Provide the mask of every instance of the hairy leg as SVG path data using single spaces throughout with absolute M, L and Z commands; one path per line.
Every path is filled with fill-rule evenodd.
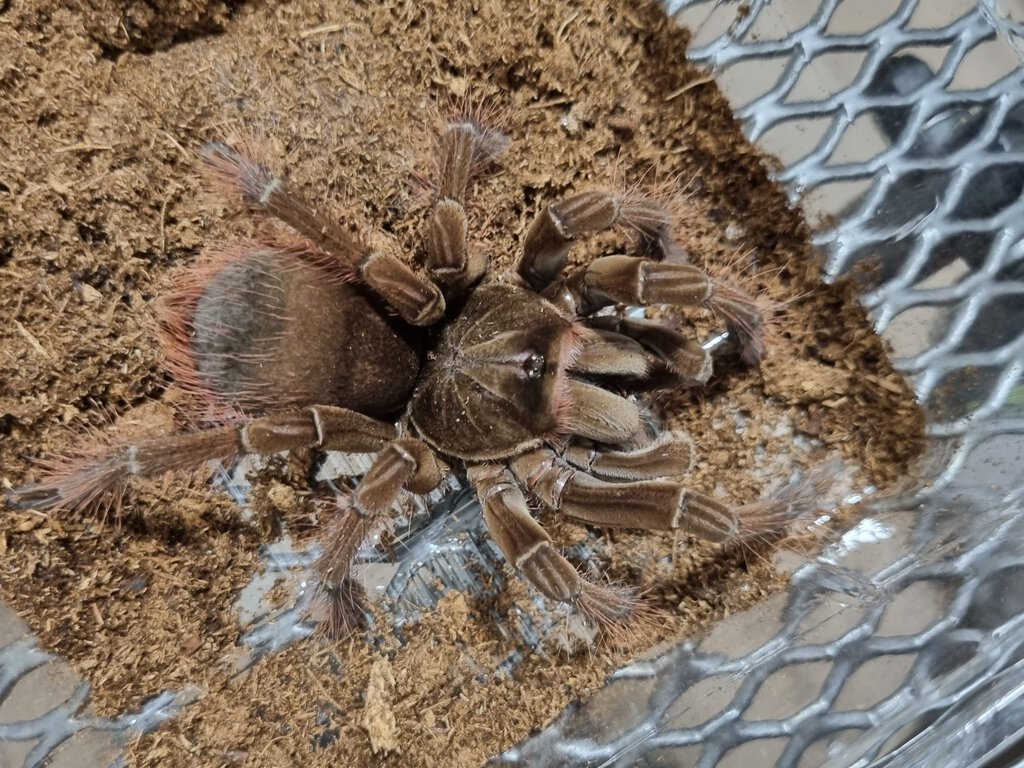
M 563 270 L 572 242 L 617 226 L 629 227 L 641 235 L 643 250 L 654 257 L 680 261 L 685 260 L 685 255 L 671 234 L 671 214 L 666 208 L 647 198 L 630 195 L 619 195 L 597 190 L 582 193 L 549 205 L 537 215 L 526 235 L 523 254 L 518 267 L 519 275 L 536 290 L 541 291 L 553 282 Z
M 602 629 L 613 634 L 622 631 L 642 607 L 636 595 L 628 590 L 597 584 L 582 577 L 575 568 L 554 546 L 550 537 L 530 515 L 524 496 L 511 472 L 498 464 L 484 464 L 469 467 L 469 478 L 477 493 L 488 529 L 504 555 L 526 581 L 547 598 L 569 605 Z
M 706 307 L 724 320 L 730 332 L 736 334 L 741 346 L 744 361 L 755 365 L 764 355 L 764 315 L 757 301 L 742 289 L 726 281 L 713 277 L 694 265 L 661 263 L 649 259 L 619 255 L 614 255 L 597 259 L 569 276 L 568 282 L 575 290 L 581 311 L 588 314 L 602 307 L 617 304 L 644 306 L 659 304 Z
M 426 444 L 415 438 L 399 438 L 384 447 L 360 482 L 349 504 L 325 525 L 322 538 L 324 546 L 315 566 L 318 578 L 318 604 L 313 608 L 328 634 L 336 638 L 345 636 L 360 624 L 364 611 L 361 591 L 352 579 L 351 568 L 358 549 L 365 540 L 387 522 L 402 492 L 427 493 L 439 485 L 447 469 Z
M 721 317 L 740 341 L 744 360 L 752 364 L 760 361 L 764 353 L 764 316 L 760 304 L 743 289 L 726 280 L 712 277 L 696 266 L 684 263 L 683 251 L 673 238 L 669 209 L 648 199 L 591 190 L 547 206 L 536 218 L 528 231 L 518 269 L 520 275 L 529 285 L 561 306 L 573 306 L 579 314 L 587 315 L 608 304 L 705 306 Z M 577 269 L 560 280 L 572 242 L 617 226 L 627 226 L 640 233 L 642 249 L 647 258 L 609 256 Z M 695 366 L 697 375 L 704 369 Z
M 117 508 L 131 477 L 149 477 L 176 470 L 191 470 L 209 460 L 224 459 L 241 454 L 269 454 L 309 447 L 357 452 L 376 451 L 397 435 L 394 426 L 346 409 L 329 406 L 312 406 L 295 412 L 273 414 L 236 425 L 220 427 L 188 434 L 170 435 L 120 444 L 102 444 L 91 446 L 68 459 L 50 461 L 43 482 L 14 489 L 8 493 L 8 503 L 19 507 L 79 511 L 95 507 L 105 512 Z
M 689 384 L 703 385 L 709 380 L 713 367 L 712 355 L 696 341 L 684 335 L 675 329 L 657 321 L 645 319 L 621 317 L 617 315 L 598 315 L 585 318 L 585 322 L 590 328 L 613 332 L 632 339 L 658 359 L 673 374 Z
M 481 252 L 471 252 L 468 243 L 468 229 L 466 205 L 472 179 L 487 165 L 503 154 L 508 144 L 508 138 L 498 131 L 482 125 L 472 118 L 450 122 L 438 138 L 435 178 L 436 195 L 427 232 L 427 262 L 431 277 L 451 291 L 461 291 L 479 279 L 486 269 L 486 259 Z
M 510 463 L 513 474 L 549 508 L 581 522 L 599 526 L 676 531 L 716 543 L 747 542 L 781 535 L 815 500 L 812 495 L 795 496 L 786 494 L 739 507 L 731 507 L 674 481 L 645 479 L 628 482 L 603 480 L 560 459 L 553 451 L 542 449 L 523 454 Z
M 431 325 L 443 316 L 445 305 L 440 289 L 431 281 L 417 274 L 396 255 L 373 250 L 343 228 L 314 209 L 284 177 L 277 175 L 246 146 L 233 147 L 222 143 L 211 143 L 203 147 L 200 154 L 216 181 L 240 197 L 250 209 L 266 213 L 289 226 L 318 248 L 336 258 L 378 294 L 408 322 L 415 325 Z
M 605 479 L 628 481 L 682 476 L 692 468 L 694 463 L 694 445 L 690 437 L 684 432 L 665 432 L 648 445 L 630 451 L 614 451 L 591 446 L 571 445 L 562 452 L 562 459 L 583 472 Z

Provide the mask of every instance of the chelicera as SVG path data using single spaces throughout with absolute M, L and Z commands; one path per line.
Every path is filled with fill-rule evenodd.
M 720 543 L 776 534 L 792 522 L 792 506 L 778 501 L 731 508 L 679 481 L 693 463 L 693 444 L 682 432 L 651 432 L 637 392 L 706 383 L 712 368 L 709 352 L 674 327 L 621 312 L 623 306 L 667 305 L 708 308 L 726 324 L 747 363 L 756 364 L 763 354 L 763 313 L 750 293 L 691 264 L 674 237 L 667 207 L 646 196 L 587 190 L 541 209 L 524 236 L 517 274 L 508 280 L 489 273 L 486 255 L 472 247 L 465 206 L 475 177 L 502 155 L 508 137 L 471 116 L 449 123 L 438 136 L 432 206 L 426 226 L 426 274 L 413 270 L 393 247 L 369 244 L 313 208 L 248 145 L 207 144 L 200 156 L 213 178 L 254 212 L 288 226 L 289 233 L 215 248 L 185 273 L 179 291 L 168 299 L 164 321 L 167 366 L 210 426 L 195 431 L 100 447 L 83 457 L 54 462 L 41 482 L 14 490 L 15 504 L 60 510 L 117 505 L 131 477 L 194 469 L 211 460 L 302 449 L 377 453 L 371 467 L 321 530 L 323 552 L 316 567 L 327 629 L 336 636 L 348 632 L 364 614 L 350 569 L 361 542 L 385 524 L 404 493 L 427 494 L 453 472 L 474 486 L 489 531 L 505 556 L 531 586 L 551 600 L 569 605 L 599 625 L 612 628 L 626 623 L 638 604 L 631 590 L 588 580 L 565 558 L 529 511 L 534 502 L 588 525 L 676 531 Z M 638 255 L 606 255 L 567 269 L 569 248 L 576 240 L 615 227 L 629 228 L 638 235 Z

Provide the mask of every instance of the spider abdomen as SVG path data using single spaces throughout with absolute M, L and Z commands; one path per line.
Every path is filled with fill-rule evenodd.
M 301 405 L 318 403 L 342 406 L 370 415 L 384 415 L 400 410 L 410 395 L 420 367 L 420 352 L 416 330 L 383 313 L 378 303 L 329 262 L 294 252 L 262 247 L 226 264 L 211 276 L 200 289 L 186 323 L 190 326 L 191 378 L 196 389 L 206 391 L 240 409 L 254 413 L 288 404 Z

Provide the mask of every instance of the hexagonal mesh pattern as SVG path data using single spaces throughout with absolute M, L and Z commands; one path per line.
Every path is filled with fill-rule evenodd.
M 618 672 L 594 699 L 565 713 L 549 729 L 493 760 L 498 765 L 593 766 L 880 766 L 981 764 L 1024 731 L 1024 596 L 1024 490 L 1021 486 L 1024 406 L 1024 13 L 1021 1 L 845 0 L 670 0 L 666 7 L 695 32 L 690 57 L 711 67 L 753 139 L 783 160 L 779 178 L 822 226 L 817 238 L 830 276 L 856 271 L 875 319 L 928 410 L 935 449 L 932 490 L 912 498 L 876 503 L 859 526 L 817 558 L 796 568 L 791 591 L 724 623 L 699 643 L 685 642 Z M 74 685 L 66 703 L 23 721 L 9 716 L 19 692 L 50 658 L 22 639 L 10 643 L 0 625 L 0 737 L 25 766 L 41 765 L 84 736 L 97 735 L 109 749 L 93 748 L 116 763 L 116 733 L 155 726 L 190 700 L 190 690 L 157 697 L 140 713 L 104 721 L 81 713 L 88 689 Z M 388 576 L 389 592 L 413 609 L 436 601 L 435 580 L 467 590 L 466 564 L 486 569 L 501 559 L 480 533 L 472 503 L 457 495 L 409 522 L 407 554 Z M 250 655 L 271 651 L 308 631 L 295 610 L 271 623 L 256 623 L 247 638 Z M 309 553 L 270 553 L 271 572 L 308 562 Z M 514 628 L 528 639 L 532 627 Z

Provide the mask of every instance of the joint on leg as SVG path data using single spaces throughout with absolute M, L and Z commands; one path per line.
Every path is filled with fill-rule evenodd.
M 359 272 L 368 285 L 375 291 L 408 322 L 414 325 L 430 325 L 440 319 L 445 309 L 445 301 L 437 286 L 417 274 L 403 262 L 393 256 L 372 251 L 364 257 L 359 265 Z
M 579 194 L 548 206 L 535 218 L 528 231 L 524 243 L 524 251 L 518 270 L 521 277 L 536 290 L 544 289 L 564 268 L 571 242 L 577 238 L 608 229 L 616 224 L 620 217 L 620 204 L 616 197 L 605 192 L 591 191 Z
M 436 488 L 442 481 L 447 467 L 427 444 L 420 440 L 412 438 L 402 438 L 392 443 L 393 448 L 413 467 L 411 474 L 404 484 L 405 489 L 416 494 L 428 493 Z
M 306 448 L 317 444 L 316 428 L 307 410 L 294 413 L 284 413 L 257 419 L 239 428 L 237 432 L 237 439 L 240 449 L 246 453 L 268 455 L 282 451 Z
M 511 464 L 512 473 L 532 492 L 536 494 L 548 507 L 557 510 L 561 508 L 563 495 L 568 485 L 573 481 L 576 470 L 559 461 L 555 454 L 547 450 L 538 450 L 517 457 Z
M 482 257 L 470 253 L 468 242 L 468 226 L 465 209 L 459 201 L 444 197 L 436 203 L 430 222 L 427 235 L 427 254 L 430 273 L 436 280 L 449 287 L 456 289 L 470 285 L 482 276 L 487 264 Z
M 398 436 L 397 428 L 393 425 L 347 409 L 334 406 L 312 406 L 309 410 L 312 414 L 312 418 L 318 447 L 324 450 L 336 450 L 350 452 L 373 452 L 381 450 L 384 446 Z

